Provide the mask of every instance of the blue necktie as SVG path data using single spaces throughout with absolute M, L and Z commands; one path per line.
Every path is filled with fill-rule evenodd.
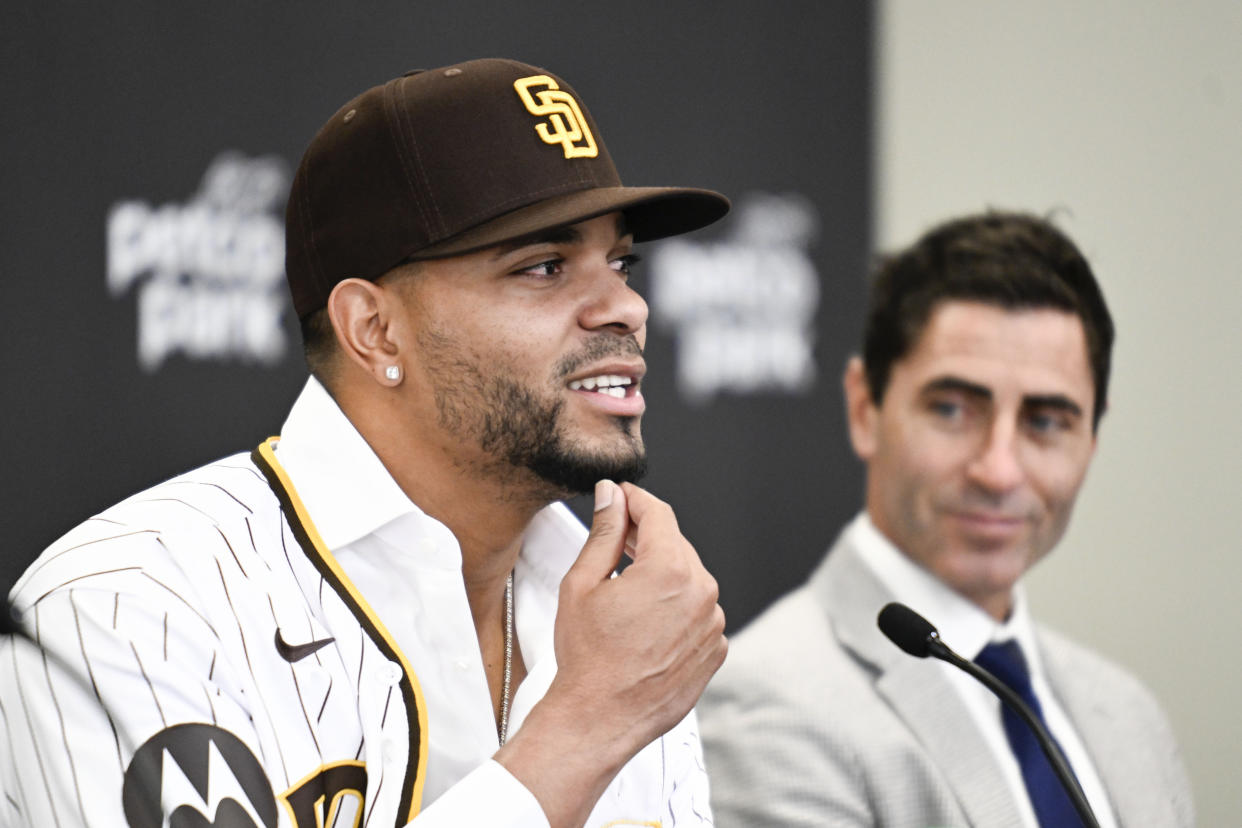
M 1073 804 L 1028 725 L 1006 705 L 1001 704 L 1002 723 L 1012 751 L 1018 762 L 1030 800 L 1041 828 L 1077 828 L 1083 824 Z M 988 644 L 975 659 L 975 663 L 987 670 L 1008 686 L 1029 706 L 1036 717 L 1046 726 L 1040 704 L 1033 691 L 1027 664 L 1020 647 L 1016 641 Z

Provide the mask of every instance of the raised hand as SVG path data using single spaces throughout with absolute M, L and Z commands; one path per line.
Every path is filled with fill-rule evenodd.
M 553 826 L 580 825 L 612 777 L 641 748 L 668 730 L 690 711 L 708 681 L 723 662 L 727 648 L 717 585 L 681 532 L 670 506 L 637 486 L 601 481 L 596 490 L 596 510 L 588 541 L 561 583 L 555 638 L 558 672 L 547 694 L 496 758 L 535 793 Z M 628 551 L 634 561 L 620 576 L 612 577 L 622 554 Z

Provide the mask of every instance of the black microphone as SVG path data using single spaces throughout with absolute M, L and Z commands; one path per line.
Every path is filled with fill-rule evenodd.
M 893 602 L 883 607 L 877 618 L 877 624 L 886 637 L 908 654 L 920 658 L 931 656 L 946 662 L 966 672 L 981 682 L 1021 717 L 1031 729 L 1085 825 L 1099 828 L 1099 824 L 1072 772 L 1057 746 L 1041 722 L 1015 692 L 985 669 L 957 654 L 942 641 L 936 628 L 922 616 L 904 604 Z

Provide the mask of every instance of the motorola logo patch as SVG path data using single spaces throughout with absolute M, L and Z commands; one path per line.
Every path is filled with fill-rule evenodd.
M 260 763 L 247 746 L 233 734 L 215 726 L 203 724 L 180 724 L 159 732 L 140 747 L 133 757 L 125 775 L 122 796 L 124 813 L 130 828 L 277 828 L 277 807 L 270 783 Z

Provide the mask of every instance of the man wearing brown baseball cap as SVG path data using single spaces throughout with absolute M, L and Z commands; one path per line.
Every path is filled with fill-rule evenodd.
M 287 212 L 287 274 L 312 373 L 278 437 L 138 494 L 78 527 L 44 553 L 13 593 L 23 624 L 37 617 L 41 645 L 80 673 L 61 681 L 58 663 L 11 643 L 0 691 L 16 760 L 0 782 L 29 825 L 67 824 L 90 802 L 93 824 L 161 825 L 199 817 L 229 825 L 352 825 L 537 826 L 711 824 L 693 704 L 726 653 L 716 587 L 667 505 L 634 484 L 646 462 L 641 432 L 646 303 L 627 283 L 633 243 L 694 230 L 724 216 L 729 202 L 710 190 L 624 187 L 582 99 L 560 77 L 509 60 L 481 60 L 402 76 L 363 93 L 340 109 L 312 140 L 294 179 Z M 596 510 L 589 533 L 558 500 L 593 490 Z M 622 554 L 634 561 L 614 578 Z

